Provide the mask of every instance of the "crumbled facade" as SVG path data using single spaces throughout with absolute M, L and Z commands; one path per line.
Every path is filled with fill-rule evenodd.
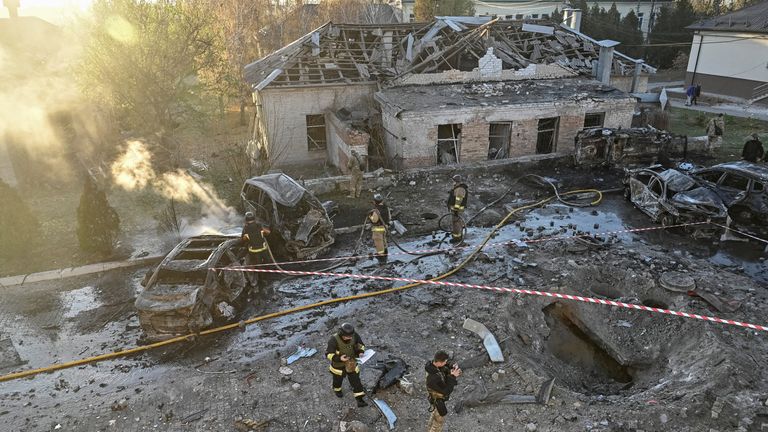
M 635 101 L 613 85 L 613 79 L 642 92 L 643 78 L 654 69 L 567 27 L 550 27 L 515 21 L 490 21 L 479 18 L 442 18 L 430 23 L 410 23 L 383 25 L 328 24 L 245 68 L 246 78 L 252 87 L 256 109 L 252 145 L 253 153 L 269 158 L 273 166 L 330 163 L 344 172 L 352 149 L 381 165 L 395 168 L 507 158 L 540 153 L 572 153 L 575 134 L 584 126 L 630 127 Z M 603 79 L 603 84 L 592 78 L 597 71 Z M 400 106 L 410 100 L 412 106 Z

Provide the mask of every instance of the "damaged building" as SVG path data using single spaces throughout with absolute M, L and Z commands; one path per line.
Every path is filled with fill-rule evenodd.
M 372 164 L 396 169 L 519 157 L 540 154 L 573 154 L 575 134 L 585 127 L 630 128 L 636 101 L 627 92 L 644 91 L 653 67 L 615 51 L 616 41 L 597 41 L 569 27 L 535 25 L 519 21 L 505 21 L 476 18 L 438 17 L 434 22 L 370 25 L 329 23 L 245 68 L 245 76 L 252 88 L 256 109 L 251 150 L 255 156 L 270 160 L 272 166 L 331 164 L 344 172 L 352 150 L 367 156 Z

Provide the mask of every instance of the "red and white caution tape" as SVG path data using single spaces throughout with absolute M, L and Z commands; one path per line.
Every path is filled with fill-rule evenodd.
M 664 226 L 657 226 L 611 231 L 596 233 L 567 236 L 555 236 L 529 240 L 523 239 L 518 239 L 502 242 L 486 244 L 485 248 L 502 246 L 521 243 L 530 244 L 541 243 L 551 241 L 559 241 L 571 239 L 595 237 L 626 233 L 634 233 L 683 227 L 706 224 L 709 222 L 697 222 Z M 346 260 L 359 259 L 366 259 L 370 256 L 366 254 L 364 255 L 353 255 L 294 261 L 288 261 L 273 263 L 258 264 L 247 266 L 231 266 L 217 270 L 240 270 L 259 267 L 272 266 L 276 264 L 282 267 L 289 265 Z M 469 248 L 475 248 L 477 245 L 466 245 L 453 247 L 449 249 L 427 249 L 411 251 L 408 255 L 416 255 L 439 252 L 444 252 Z M 406 255 L 406 252 L 391 252 L 388 256 Z
M 709 223 L 712 225 L 717 226 L 726 230 L 729 230 L 736 233 L 753 239 L 763 243 L 768 244 L 768 240 L 764 239 L 736 229 L 716 223 L 712 222 Z
M 705 315 L 696 314 L 615 301 L 553 292 L 472 284 L 453 282 L 426 280 L 396 277 L 392 277 L 358 274 L 283 270 L 263 269 L 242 269 L 246 271 L 264 273 L 274 273 L 305 276 L 305 275 L 360 279 L 379 280 L 393 282 L 402 282 L 466 288 L 480 289 L 500 292 L 530 295 L 590 303 L 658 313 L 677 316 L 685 318 L 694 319 L 764 331 L 768 331 L 768 326 L 754 324 Z

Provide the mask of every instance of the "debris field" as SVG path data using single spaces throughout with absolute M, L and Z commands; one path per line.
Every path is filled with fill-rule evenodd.
M 447 350 L 464 371 L 449 403 L 446 431 L 758 431 L 768 429 L 767 345 L 762 331 L 645 311 L 543 297 L 452 286 L 425 285 L 409 290 L 313 309 L 257 323 L 243 329 L 178 344 L 131 357 L 96 363 L 0 384 L 0 419 L 13 430 L 152 430 L 387 431 L 390 425 L 376 407 L 357 408 L 346 382 L 342 400 L 333 395 L 323 347 L 342 322 L 351 321 L 376 355 L 362 367 L 362 379 L 371 397 L 385 402 L 397 416 L 395 430 L 424 430 L 429 417 L 423 366 L 437 349 Z M 516 215 L 469 264 L 445 281 L 563 293 L 764 324 L 766 269 L 763 245 L 693 238 L 686 230 L 656 226 L 618 193 L 607 193 L 596 207 L 573 207 L 557 201 Z M 0 302 L 0 367 L 4 373 L 61 362 L 135 346 L 142 336 L 133 304 L 147 268 L 7 288 Z M 551 195 L 553 190 L 515 181 L 523 173 L 511 171 L 469 173 L 470 199 L 466 214 L 471 217 L 504 194 L 503 198 L 473 219 L 465 236 L 466 247 L 452 248 L 438 226 L 450 182 L 450 173 L 424 172 L 402 175 L 383 191 L 395 216 L 409 231 L 395 241 L 406 251 L 445 249 L 450 252 L 421 256 L 404 253 L 391 242 L 389 262 L 383 266 L 366 256 L 371 249 L 367 235 L 357 251 L 358 231 L 337 235 L 330 256 L 362 255 L 332 272 L 428 280 L 459 264 L 510 210 Z M 332 276 L 290 277 L 271 275 L 268 292 L 254 294 L 242 314 L 243 319 L 316 301 L 389 288 L 393 282 Z M 619 173 L 607 170 L 582 171 L 553 167 L 539 172 L 557 181 L 561 192 L 582 188 L 615 189 L 621 185 Z M 318 197 L 338 200 L 340 220 L 361 221 L 367 209 L 367 200 L 343 199 L 336 195 Z M 491 361 L 483 338 L 473 331 L 484 326 L 494 336 L 504 360 Z M 322 262 L 286 267 L 305 270 L 328 266 Z M 648 226 L 654 230 L 627 232 Z

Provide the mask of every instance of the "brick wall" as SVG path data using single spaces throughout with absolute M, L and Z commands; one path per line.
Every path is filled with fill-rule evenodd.
M 460 162 L 464 163 L 469 162 L 474 162 L 488 159 L 489 141 L 489 123 L 481 118 L 476 118 L 463 124 L 461 134 Z
M 536 147 L 538 119 L 527 119 L 525 120 L 519 120 L 512 122 L 512 127 L 509 151 L 509 157 L 517 157 L 535 154 Z
M 556 152 L 572 153 L 575 149 L 574 142 L 575 137 L 579 130 L 583 129 L 585 115 L 582 113 L 571 115 L 560 115 L 560 121 Z

